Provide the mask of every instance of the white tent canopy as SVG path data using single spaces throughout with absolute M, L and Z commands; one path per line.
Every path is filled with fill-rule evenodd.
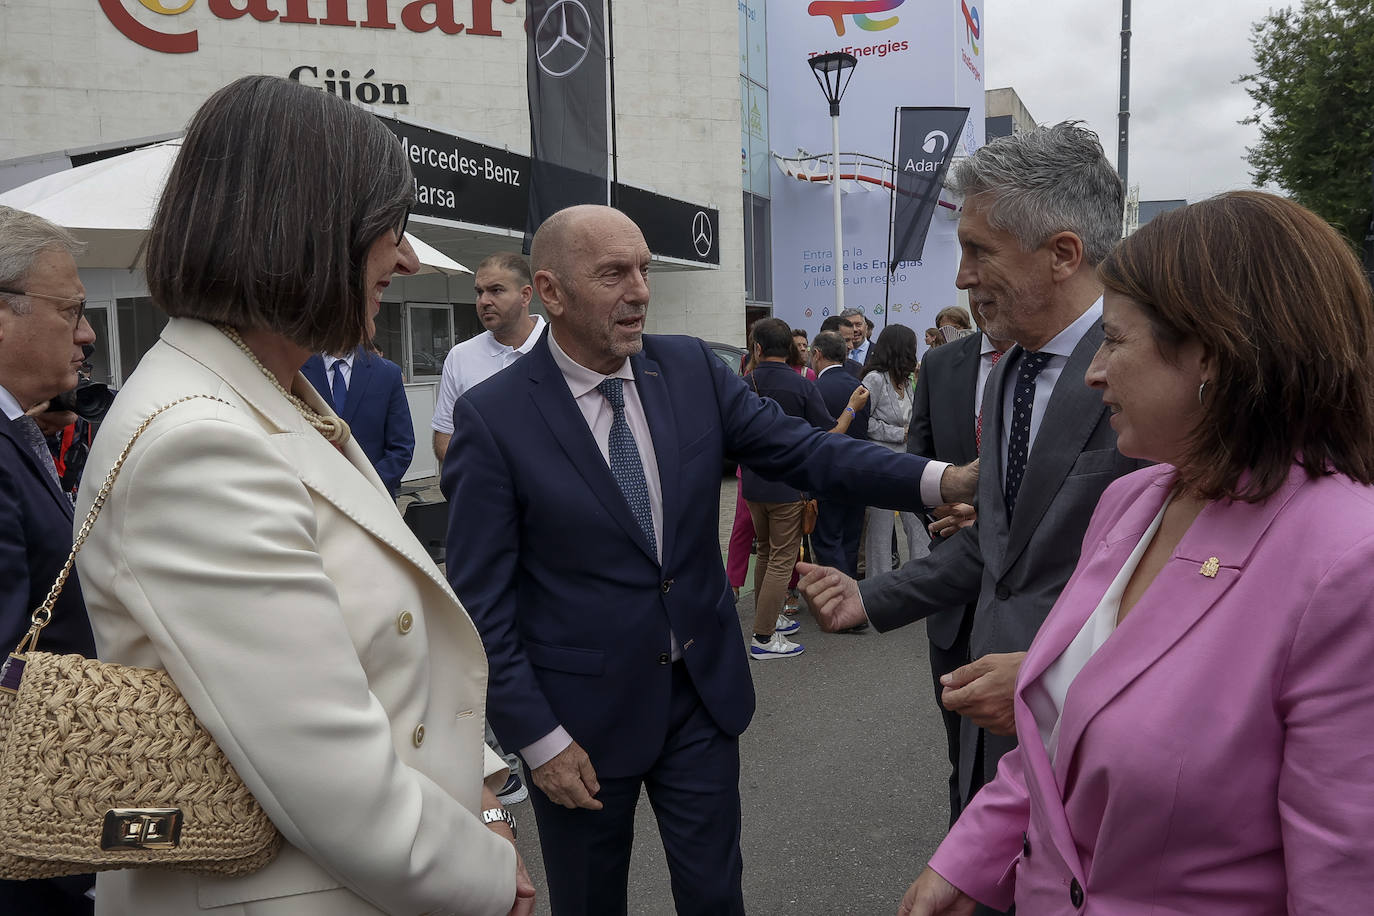
M 89 247 L 77 264 L 84 268 L 134 268 L 141 258 L 143 245 L 165 182 L 182 142 L 174 139 L 48 175 L 1 194 L 0 204 L 31 212 L 70 230 Z M 469 269 L 409 233 L 405 234 L 422 266 L 419 273 L 472 273 Z

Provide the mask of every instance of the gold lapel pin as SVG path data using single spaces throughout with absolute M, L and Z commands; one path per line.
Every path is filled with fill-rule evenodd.
M 1217 557 L 1210 557 L 1201 567 L 1199 571 L 1201 575 L 1210 578 L 1215 578 L 1219 569 L 1219 561 Z

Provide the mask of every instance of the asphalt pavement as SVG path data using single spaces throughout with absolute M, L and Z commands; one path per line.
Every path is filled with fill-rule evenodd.
M 948 759 L 930 681 L 924 624 L 919 623 L 891 633 L 825 634 L 803 607 L 800 631 L 788 637 L 807 648 L 800 657 L 751 662 L 758 709 L 740 744 L 745 903 L 750 916 L 839 916 L 894 913 L 903 893 L 943 837 L 947 825 Z M 629 911 L 632 916 L 670 916 L 674 912 L 665 858 L 647 797 L 641 796 L 630 876 Z M 521 830 L 518 844 L 540 893 L 539 913 L 548 913 L 536 827 L 529 803 L 513 806 Z M 753 594 L 746 592 L 739 601 L 742 654 L 753 617 Z M 722 535 L 733 517 L 735 485 L 732 477 L 722 483 Z

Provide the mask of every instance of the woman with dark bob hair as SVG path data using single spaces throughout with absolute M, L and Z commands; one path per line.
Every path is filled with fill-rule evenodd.
M 255 75 L 215 92 L 191 121 L 153 222 L 145 263 L 151 295 L 171 320 L 121 391 L 91 450 L 87 473 L 102 480 L 136 427 L 162 407 L 130 452 L 78 561 L 99 655 L 110 662 L 165 669 L 286 840 L 274 862 L 246 878 L 211 878 L 157 869 L 103 872 L 97 883 L 96 913 L 171 916 L 220 907 L 243 916 L 353 916 L 431 912 L 474 914 L 529 913 L 535 893 L 513 847 L 513 835 L 484 776 L 504 777 L 505 764 L 483 744 L 487 666 L 479 636 L 449 586 L 405 524 L 366 456 L 298 369 L 313 352 L 340 352 L 370 341 L 383 292 L 394 273 L 412 274 L 419 265 L 403 233 L 414 184 L 399 143 L 379 120 L 332 95 L 283 79 Z M 84 514 L 96 488 L 82 488 Z
M 919 365 L 915 332 L 905 325 L 889 325 L 880 333 L 864 366 L 863 385 L 870 393 L 868 431 L 869 440 L 894 451 L 904 452 L 912 413 L 913 376 Z M 870 506 L 865 525 L 865 560 L 868 577 L 892 570 L 894 511 Z M 919 556 L 928 543 L 921 520 L 915 513 L 901 511 L 900 516 L 910 555 Z
M 900 914 L 969 914 L 977 901 L 1026 916 L 1063 913 L 1256 915 L 1366 912 L 1374 892 L 1374 486 L 1374 309 L 1370 289 L 1348 245 L 1322 220 L 1293 202 L 1260 192 L 1233 192 L 1159 216 L 1122 242 L 1102 264 L 1105 338 L 1086 377 L 1111 409 L 1122 453 L 1160 463 L 1115 481 L 1103 495 L 1084 540 L 1078 567 L 1020 666 L 1014 707 L 1019 748 L 1001 760 L 997 777 L 974 798 L 902 902 Z

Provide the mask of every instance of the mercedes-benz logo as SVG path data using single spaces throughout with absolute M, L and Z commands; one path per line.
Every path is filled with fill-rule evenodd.
M 698 255 L 705 258 L 711 251 L 713 242 L 712 235 L 712 229 L 709 217 L 704 211 L 697 211 L 693 219 L 692 228 L 693 245 Z
M 575 71 L 588 56 L 592 38 L 592 23 L 590 14 L 579 0 L 558 0 L 546 11 L 535 31 L 536 60 L 540 69 L 553 78 L 561 78 Z

